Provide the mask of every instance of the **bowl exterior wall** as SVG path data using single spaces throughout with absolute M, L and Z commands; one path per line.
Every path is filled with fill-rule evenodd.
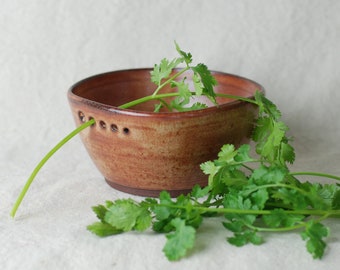
M 200 169 L 200 164 L 206 161 L 216 159 L 218 152 L 223 145 L 229 143 L 238 146 L 249 141 L 256 112 L 255 106 L 249 103 L 241 102 L 233 103 L 229 106 L 222 106 L 186 113 L 138 113 L 126 111 L 99 105 L 76 95 L 69 91 L 69 101 L 76 124 L 79 125 L 92 118 L 96 120 L 95 124 L 81 133 L 81 138 L 91 158 L 108 183 L 115 188 L 130 193 L 145 196 L 157 196 L 161 190 L 168 190 L 173 196 L 190 191 L 196 183 L 204 187 L 207 183 L 207 177 Z

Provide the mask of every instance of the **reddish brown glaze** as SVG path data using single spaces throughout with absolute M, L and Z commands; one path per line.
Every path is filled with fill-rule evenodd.
M 188 112 L 164 112 L 156 113 L 152 112 L 155 102 L 144 103 L 130 109 L 118 109 L 119 105 L 153 93 L 155 86 L 150 80 L 150 69 L 138 69 L 118 71 L 102 74 L 88 78 L 77 83 L 68 91 L 68 98 L 77 125 L 92 118 L 96 119 L 96 124 L 81 133 L 81 137 L 88 152 L 97 167 L 111 186 L 121 191 L 144 196 L 157 196 L 161 190 L 167 190 L 174 196 L 188 191 L 196 184 L 203 186 L 207 184 L 207 176 L 200 171 L 200 163 L 215 159 L 222 145 L 229 143 L 237 145 L 247 142 L 252 129 L 256 108 L 251 104 L 224 98 L 218 98 L 219 106 L 213 106 L 206 109 Z M 261 85 L 244 78 L 224 73 L 212 72 L 219 83 L 215 90 L 219 93 L 224 93 L 252 98 L 256 90 L 264 91 Z M 187 78 L 190 82 L 190 74 L 186 74 Z M 166 89 L 169 93 L 173 89 Z

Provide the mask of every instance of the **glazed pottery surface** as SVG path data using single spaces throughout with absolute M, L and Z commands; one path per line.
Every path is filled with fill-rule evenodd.
M 94 76 L 83 80 L 72 86 L 68 93 L 68 98 L 77 126 L 93 118 L 97 123 L 81 132 L 81 138 L 94 163 L 110 185 L 119 190 L 130 193 L 145 196 L 157 196 L 161 190 L 167 190 L 173 196 L 190 191 L 195 184 L 203 186 L 207 184 L 207 176 L 200 171 L 200 164 L 206 161 L 216 159 L 217 154 L 222 146 L 227 143 L 231 143 L 237 146 L 248 141 L 252 130 L 257 109 L 253 104 L 226 98 L 217 98 L 219 105 L 200 110 L 185 112 L 152 112 L 157 101 L 144 103 L 129 109 L 120 109 L 118 106 L 153 93 L 155 86 L 150 79 L 150 69 L 137 69 L 110 72 Z M 263 91 L 261 85 L 241 77 L 224 73 L 212 72 L 219 84 L 215 88 L 216 92 L 252 98 L 256 90 Z M 185 75 L 189 84 L 191 79 L 190 74 Z M 167 88 L 164 92 L 171 92 L 175 89 Z M 198 101 L 207 102 L 201 97 Z

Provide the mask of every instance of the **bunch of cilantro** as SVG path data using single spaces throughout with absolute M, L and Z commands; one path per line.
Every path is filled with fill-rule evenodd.
M 297 231 L 306 242 L 307 251 L 315 258 L 322 258 L 326 247 L 325 239 L 329 234 L 330 229 L 321 222 L 330 217 L 340 218 L 340 187 L 338 183 L 326 184 L 302 182 L 297 179 L 297 175 L 321 176 L 339 181 L 340 177 L 322 173 L 308 172 L 291 172 L 287 166 L 295 161 L 295 154 L 290 139 L 287 135 L 288 127 L 281 119 L 281 114 L 276 105 L 259 92 L 256 92 L 254 99 L 237 98 L 258 106 L 258 114 L 252 136 L 255 148 L 255 156 L 250 155 L 251 145 L 245 144 L 236 149 L 234 145 L 227 144 L 222 147 L 216 160 L 201 164 L 201 170 L 208 175 L 208 183 L 207 187 L 194 186 L 190 193 L 173 199 L 167 191 L 162 191 L 158 198 L 146 198 L 139 202 L 129 199 L 121 199 L 114 201 L 108 201 L 92 208 L 99 221 L 87 226 L 88 230 L 101 237 L 132 231 L 144 231 L 151 228 L 156 232 L 165 233 L 167 240 L 163 250 L 167 258 L 172 261 L 182 259 L 194 245 L 197 231 L 205 218 L 223 216 L 222 226 L 234 234 L 226 240 L 232 245 L 241 246 L 251 243 L 257 245 L 264 243 L 265 232 L 274 232 Z M 198 102 L 187 108 L 192 95 L 204 95 L 214 102 L 217 95 L 224 95 L 214 93 L 213 88 L 217 82 L 203 63 L 192 67 L 192 54 L 183 52 L 176 43 L 180 57 L 170 61 L 164 58 L 151 73 L 151 80 L 158 86 L 153 95 L 121 106 L 123 109 L 151 99 L 156 99 L 160 101 L 155 110 L 165 107 L 172 111 L 181 111 L 201 109 L 207 106 Z M 190 90 L 185 78 L 179 82 L 175 80 L 187 70 L 191 70 L 193 74 L 194 91 Z M 164 94 L 158 93 L 166 84 L 178 89 L 178 93 Z M 184 68 L 174 73 L 175 68 L 180 64 L 185 64 Z M 176 97 L 169 103 L 164 100 L 170 96 Z
M 250 155 L 251 145 L 246 143 L 237 148 L 229 143 L 223 146 L 215 160 L 201 164 L 201 170 L 208 175 L 208 183 L 206 187 L 194 186 L 191 192 L 173 199 L 168 192 L 162 191 L 158 198 L 146 198 L 139 202 L 129 199 L 121 199 L 114 201 L 107 201 L 102 205 L 94 206 L 93 210 L 100 221 L 88 226 L 88 230 L 101 237 L 132 231 L 144 231 L 151 228 L 156 232 L 165 233 L 167 240 L 163 250 L 167 258 L 172 261 L 182 259 L 194 245 L 197 231 L 205 218 L 221 216 L 223 220 L 222 224 L 224 228 L 232 232 L 233 236 L 227 239 L 230 244 L 240 246 L 250 243 L 257 245 L 264 243 L 265 232 L 273 232 L 298 231 L 306 243 L 307 251 L 315 258 L 322 258 L 326 247 L 325 239 L 329 234 L 329 229 L 321 222 L 329 217 L 340 218 L 340 187 L 338 183 L 326 184 L 302 182 L 297 179 L 297 175 L 321 176 L 340 182 L 340 177 L 318 172 L 291 172 L 287 166 L 295 161 L 294 150 L 287 135 L 288 127 L 281 119 L 281 114 L 277 107 L 260 92 L 256 92 L 254 99 L 250 99 L 226 94 L 214 93 L 214 87 L 217 82 L 205 64 L 192 65 L 192 55 L 181 50 L 176 43 L 176 49 L 180 56 L 170 61 L 164 58 L 151 72 L 151 79 L 157 87 L 153 94 L 121 105 L 120 108 L 129 108 L 143 102 L 158 99 L 159 103 L 155 107 L 155 113 L 163 108 L 173 111 L 182 111 L 204 109 L 206 105 L 198 102 L 191 104 L 192 97 L 204 95 L 216 105 L 216 97 L 228 97 L 251 103 L 259 108 L 252 136 L 255 155 Z M 11 216 L 14 217 L 25 195 L 40 169 L 62 146 L 81 131 L 95 123 L 93 118 L 75 129 L 46 154 L 33 171 L 18 197 L 11 211 Z M 192 72 L 193 91 L 190 88 L 185 77 L 180 80 L 187 71 Z M 166 85 L 179 90 L 171 93 L 160 93 Z M 183 68 L 177 67 L 184 64 Z

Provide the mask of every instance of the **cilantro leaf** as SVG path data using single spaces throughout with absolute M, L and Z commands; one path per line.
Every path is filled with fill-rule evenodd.
M 297 215 L 287 214 L 283 209 L 279 208 L 280 209 L 276 209 L 272 210 L 270 215 L 264 215 L 262 218 L 265 224 L 272 228 L 285 227 L 290 227 L 302 221 L 305 217 L 304 215 Z
M 237 149 L 237 153 L 234 158 L 235 161 L 237 162 L 241 162 L 245 163 L 246 162 L 250 162 L 254 161 L 254 159 L 250 157 L 249 153 L 250 151 L 250 145 L 248 144 L 243 144 Z
M 320 223 L 318 223 L 313 220 L 312 220 L 308 222 L 307 221 L 305 232 L 304 230 L 301 234 L 302 239 L 307 241 L 306 245 L 307 247 L 308 252 L 312 254 L 313 258 L 322 258 L 323 255 L 326 247 L 326 243 L 323 240 L 323 238 L 328 236 L 329 234 L 329 230 L 327 227 Z
M 226 194 L 223 202 L 224 208 L 230 209 L 234 209 L 247 210 L 256 209 L 257 211 L 258 207 L 257 206 L 252 204 L 251 200 L 248 198 L 244 198 L 236 192 L 231 192 L 227 194 Z M 254 223 L 256 219 L 256 215 L 247 214 L 227 213 L 229 214 L 225 214 L 225 217 L 232 222 L 239 221 L 246 225 L 250 225 Z
M 175 41 L 175 45 L 177 52 L 180 54 L 182 61 L 183 59 L 188 66 L 192 61 L 192 57 L 191 53 L 187 53 L 181 50 L 178 44 Z
M 188 250 L 192 248 L 194 244 L 196 235 L 196 231 L 193 227 L 185 225 L 185 221 L 179 218 L 176 218 L 171 221 L 171 223 L 175 229 L 175 232 L 170 233 L 166 235 L 167 241 L 163 249 L 163 251 L 168 259 L 171 261 L 177 260 L 185 256 Z
M 267 189 L 262 188 L 251 194 L 251 200 L 254 206 L 255 204 L 258 209 L 264 209 L 267 201 L 268 201 L 269 197 L 269 195 Z
M 290 140 L 287 136 L 288 127 L 281 119 L 281 113 L 273 102 L 266 98 L 263 93 L 256 91 L 254 100 L 248 101 L 258 106 L 258 116 L 251 136 L 255 144 L 255 159 L 250 155 L 251 144 L 244 144 L 237 148 L 229 143 L 222 146 L 215 160 L 202 163 L 200 167 L 204 174 L 208 175 L 208 187 L 194 186 L 189 194 L 172 198 L 168 192 L 162 191 L 157 199 L 146 198 L 139 203 L 130 199 L 108 201 L 103 205 L 92 207 L 100 222 L 89 225 L 87 229 L 100 236 L 105 236 L 133 230 L 142 231 L 152 226 L 154 231 L 166 233 L 167 241 L 163 250 L 169 260 L 177 260 L 185 256 L 188 250 L 192 248 L 195 242 L 196 230 L 201 224 L 204 217 L 223 215 L 225 219 L 222 223 L 225 228 L 233 232 L 233 236 L 226 239 L 231 245 L 240 246 L 250 243 L 257 245 L 263 243 L 263 237 L 257 233 L 263 231 L 278 232 L 303 229 L 301 236 L 306 242 L 307 249 L 314 258 L 322 258 L 326 245 L 324 238 L 329 235 L 329 229 L 319 222 L 328 217 L 339 217 L 340 201 L 340 184 L 313 184 L 309 182 L 300 182 L 295 175 L 306 175 L 323 176 L 339 180 L 339 177 L 320 173 L 304 172 L 290 173 L 288 163 L 292 164 L 295 160 L 295 152 Z M 172 60 L 162 59 L 151 73 L 151 79 L 158 87 L 151 96 L 143 100 L 157 100 L 161 103 L 155 106 L 156 113 L 165 107 L 170 110 L 185 111 L 205 108 L 206 104 L 194 103 L 193 96 L 204 95 L 216 103 L 216 95 L 213 89 L 217 82 L 205 64 L 192 65 L 192 55 L 181 50 L 177 43 L 175 43 L 179 57 Z M 169 85 L 177 89 L 174 99 L 168 99 L 169 95 L 158 95 L 158 91 Z M 185 77 L 186 72 L 191 70 L 194 92 L 190 89 Z M 175 73 L 174 69 L 182 62 L 187 65 Z M 253 168 L 254 163 L 259 165 Z M 129 102 L 127 108 L 132 106 Z M 248 99 L 239 98 L 244 101 Z
M 114 227 L 109 224 L 101 222 L 96 222 L 92 224 L 87 226 L 87 229 L 91 232 L 95 234 L 100 237 L 104 237 L 122 233 L 123 231 Z
M 182 59 L 176 58 L 171 61 L 167 60 L 169 59 L 163 58 L 158 66 L 157 63 L 154 67 L 154 69 L 150 72 L 151 76 L 151 81 L 155 83 L 156 85 L 160 85 L 162 80 L 168 78 L 172 71 L 177 65 L 183 61 Z
M 98 206 L 93 206 L 92 209 L 94 213 L 95 213 L 97 217 L 100 221 L 104 221 L 104 218 L 107 211 L 106 207 L 103 205 L 96 205 Z
M 246 245 L 247 243 L 251 243 L 255 245 L 259 245 L 263 243 L 264 242 L 262 237 L 257 234 L 256 231 L 250 230 L 245 230 L 245 231 L 238 233 L 234 233 L 234 237 L 231 237 L 227 238 L 227 241 L 231 244 L 240 247 Z
M 87 226 L 87 229 L 98 236 L 103 237 L 118 234 L 123 232 L 122 230 L 118 229 L 111 225 L 105 222 L 105 215 L 107 211 L 107 208 L 103 205 L 99 205 L 91 207 L 94 213 L 95 213 L 100 222 L 96 222 L 92 224 Z M 111 201 L 107 201 L 105 205 L 110 205 Z
M 197 74 L 199 73 L 194 73 L 192 79 L 196 95 L 199 96 L 201 96 L 203 94 L 204 86 L 199 75 Z
M 273 165 L 269 167 L 268 167 L 264 165 L 260 165 L 257 169 L 254 170 L 250 178 L 251 181 L 257 185 L 272 184 L 283 182 L 284 179 L 288 172 L 288 170 L 283 166 L 277 165 Z
M 194 67 L 191 68 L 194 72 L 195 89 L 198 90 L 198 95 L 203 94 L 207 96 L 212 102 L 216 104 L 216 94 L 214 91 L 214 86 L 218 85 L 216 80 L 209 70 L 206 65 L 202 64 L 199 64 Z
M 115 201 L 113 205 L 109 207 L 106 213 L 104 218 L 105 222 L 118 229 L 125 231 L 129 231 L 134 229 L 142 231 L 148 228 L 151 224 L 151 216 L 150 212 L 146 209 L 140 206 L 130 199 L 124 199 Z
M 280 146 L 280 157 L 279 157 L 282 163 L 286 162 L 290 162 L 288 163 L 293 164 L 295 160 L 295 154 L 294 149 L 291 145 L 286 142 L 282 142 Z
M 234 159 L 234 158 L 238 153 L 235 149 L 234 145 L 230 144 L 226 144 L 224 145 L 223 145 L 219 153 L 218 154 L 218 159 L 219 161 L 223 161 L 229 163 L 235 160 Z
M 209 186 L 207 186 L 203 188 L 196 184 L 193 188 L 191 194 L 194 198 L 198 199 L 207 196 L 211 189 Z
M 211 161 L 208 161 L 201 164 L 200 167 L 204 174 L 205 174 L 209 175 L 208 180 L 208 184 L 210 187 L 213 183 L 215 175 L 218 173 L 221 167 L 215 165 L 215 163 Z
M 264 114 L 268 114 L 274 121 L 278 121 L 281 117 L 281 112 L 280 112 L 275 104 L 264 96 L 264 94 L 258 91 L 256 91 L 255 96 L 255 100 L 256 100 L 259 107 L 259 113 L 260 115 Z
M 285 205 L 290 205 L 294 209 L 306 209 L 309 204 L 308 200 L 305 196 L 294 189 L 283 188 L 279 188 L 277 191 L 273 192 L 272 197 L 273 199 L 277 199 L 282 201 Z
M 332 209 L 340 210 L 340 189 L 338 189 L 335 193 L 332 200 L 331 205 L 332 203 Z

